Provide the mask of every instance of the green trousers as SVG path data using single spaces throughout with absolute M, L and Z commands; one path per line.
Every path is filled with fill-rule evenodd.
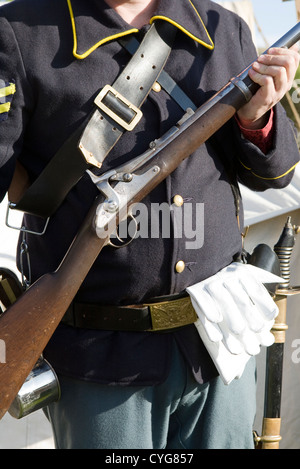
M 143 387 L 108 386 L 95 383 L 81 381 L 59 376 L 62 392 L 61 400 L 48 407 L 48 417 L 52 425 L 56 448 L 63 449 L 219 449 L 253 449 L 252 431 L 256 405 L 256 382 L 255 359 L 250 360 L 241 378 L 232 382 L 229 386 L 224 385 L 219 377 L 203 385 L 196 383 L 175 342 L 174 344 L 173 361 L 169 375 L 165 382 L 159 385 Z

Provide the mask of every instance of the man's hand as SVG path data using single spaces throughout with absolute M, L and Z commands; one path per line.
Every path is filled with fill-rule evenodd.
M 286 92 L 290 90 L 299 64 L 299 60 L 298 45 L 295 45 L 289 49 L 279 48 L 270 48 L 267 54 L 262 55 L 253 63 L 249 73 L 250 78 L 256 83 L 260 85 L 259 89 L 250 101 L 239 110 L 237 114 L 240 122 L 244 128 L 253 129 L 263 128 L 267 121 L 266 113 L 277 103 L 282 99 Z

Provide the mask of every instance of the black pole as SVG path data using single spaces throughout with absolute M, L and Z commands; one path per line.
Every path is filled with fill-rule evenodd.
M 291 257 L 295 241 L 295 227 L 292 226 L 291 217 L 288 217 L 280 238 L 273 248 L 279 259 L 281 275 L 283 282 L 277 287 L 276 292 L 275 301 L 279 309 L 279 313 L 272 329 L 275 339 L 274 344 L 267 348 L 266 363 L 266 373 L 264 411 L 262 437 L 256 437 L 256 442 L 261 449 L 279 449 L 281 420 L 282 381 L 283 375 L 283 366 L 284 352 L 285 334 L 288 327 L 286 323 L 287 295 L 293 294 L 293 289 L 290 288 L 290 265 Z

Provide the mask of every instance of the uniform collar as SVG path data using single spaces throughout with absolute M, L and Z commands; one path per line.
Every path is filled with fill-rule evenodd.
M 78 59 L 83 59 L 90 55 L 95 49 L 108 42 L 138 32 L 139 30 L 130 26 L 112 9 L 103 1 L 95 0 L 84 1 L 80 0 L 67 0 L 73 33 L 73 55 Z M 212 50 L 214 45 L 209 33 L 206 28 L 205 23 L 207 19 L 206 9 L 204 8 L 210 3 L 206 0 L 193 0 L 161 0 L 157 11 L 150 21 L 150 24 L 157 20 L 163 20 L 171 23 L 193 40 L 207 48 Z M 99 26 L 98 18 L 101 18 L 101 29 Z

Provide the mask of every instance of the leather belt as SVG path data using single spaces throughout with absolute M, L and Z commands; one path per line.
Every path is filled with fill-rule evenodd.
M 139 305 L 121 306 L 99 305 L 84 303 L 73 302 L 62 319 L 62 323 L 73 327 L 98 330 L 133 331 L 167 331 L 176 329 L 193 323 L 197 320 L 197 316 L 192 305 L 189 295 L 167 301 L 161 301 Z

